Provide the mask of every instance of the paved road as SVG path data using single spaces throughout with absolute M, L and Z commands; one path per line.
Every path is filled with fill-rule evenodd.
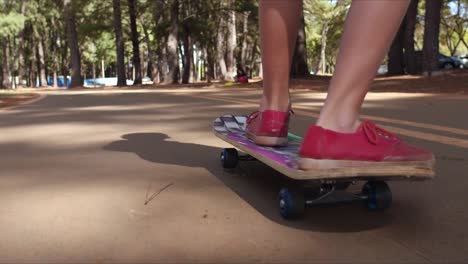
M 258 91 L 239 89 L 188 89 L 172 90 L 143 90 L 80 91 L 70 92 L 49 91 L 46 98 L 33 104 L 0 113 L 0 229 L 0 262 L 148 262 L 249 263 L 253 262 L 306 263 L 386 263 L 467 262 L 468 235 L 466 202 L 468 198 L 468 97 L 456 95 L 369 94 L 363 115 L 401 134 L 410 142 L 434 150 L 438 159 L 437 178 L 429 182 L 391 182 L 395 205 L 385 213 L 369 213 L 359 204 L 351 204 L 311 208 L 304 219 L 297 221 L 283 221 L 277 214 L 276 193 L 284 180 L 272 170 L 256 162 L 245 164 L 231 172 L 221 170 L 218 160 L 219 152 L 226 144 L 211 135 L 211 121 L 221 113 L 247 113 L 255 108 Z M 317 114 L 324 95 L 300 90 L 293 93 L 297 113 L 292 122 L 292 131 L 302 135 Z

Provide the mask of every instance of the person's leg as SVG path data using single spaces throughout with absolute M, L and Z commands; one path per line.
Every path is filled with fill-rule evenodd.
M 367 1 L 353 0 L 345 25 L 334 75 L 331 81 L 327 98 L 316 125 L 328 129 L 345 133 L 355 132 L 359 125 L 359 114 L 364 98 L 381 62 L 387 52 L 407 10 L 410 0 L 389 0 Z
M 431 171 L 435 162 L 434 155 L 429 151 L 412 146 L 407 144 L 397 136 L 381 128 L 369 121 L 359 122 L 359 114 L 364 98 L 380 64 L 388 50 L 401 22 L 410 0 L 388 0 L 370 1 L 354 0 L 352 4 L 346 21 L 338 58 L 336 70 L 331 82 L 328 95 L 317 124 L 309 127 L 299 150 L 299 166 L 302 170 L 333 168 L 356 167 L 383 166 L 393 167 L 397 165 L 415 166 Z
M 289 79 L 292 57 L 294 51 L 302 9 L 302 0 L 260 0 L 260 5 L 259 9 L 260 15 L 260 27 L 263 74 L 263 96 L 260 105 L 260 110 L 267 110 L 288 111 L 289 105 Z
M 263 73 L 263 94 L 260 104 L 259 110 L 249 115 L 246 128 L 246 136 L 258 145 L 273 146 L 283 146 L 288 143 L 289 115 L 290 102 L 289 101 L 289 77 L 297 33 L 302 10 L 302 0 L 260 0 L 260 27 Z

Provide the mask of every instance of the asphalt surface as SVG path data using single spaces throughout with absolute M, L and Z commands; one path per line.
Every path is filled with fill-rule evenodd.
M 303 220 L 285 221 L 278 214 L 276 196 L 285 179 L 269 168 L 257 162 L 244 163 L 233 171 L 224 171 L 219 164 L 219 153 L 226 144 L 211 134 L 211 121 L 223 113 L 248 113 L 254 110 L 260 91 L 235 88 L 195 89 L 139 89 L 96 91 L 48 91 L 45 98 L 32 104 L 0 112 L 0 262 L 8 263 L 31 262 L 57 263 L 72 262 L 125 262 L 250 263 L 254 262 L 287 263 L 468 263 L 468 211 L 465 204 L 468 199 L 468 95 L 395 94 L 387 93 L 369 94 L 363 109 L 363 118 L 376 120 L 390 130 L 398 133 L 411 143 L 433 150 L 437 157 L 437 174 L 435 180 L 423 182 L 389 182 L 393 192 L 393 207 L 386 212 L 370 213 L 359 203 L 344 204 L 309 208 Z M 318 113 L 324 94 L 298 90 L 292 96 L 296 111 L 291 126 L 291 131 L 301 136 Z

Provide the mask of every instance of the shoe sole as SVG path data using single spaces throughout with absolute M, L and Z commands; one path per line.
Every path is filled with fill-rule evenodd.
M 288 145 L 288 138 L 286 137 L 274 137 L 262 136 L 258 136 L 247 133 L 247 137 L 255 143 L 255 144 L 263 146 L 276 147 L 280 147 Z
M 319 159 L 303 158 L 299 158 L 298 165 L 301 170 L 321 170 L 332 169 L 355 168 L 367 168 L 398 167 L 419 167 L 424 168 L 433 169 L 435 165 L 435 159 L 419 161 L 369 161 L 347 160 L 333 160 Z

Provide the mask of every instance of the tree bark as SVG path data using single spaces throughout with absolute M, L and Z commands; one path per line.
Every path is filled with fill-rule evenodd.
M 53 21 L 52 26 L 53 24 L 52 42 L 51 44 L 53 61 L 52 70 L 53 74 L 52 79 L 53 77 L 52 84 L 53 88 L 57 88 L 58 87 L 58 83 L 57 79 L 58 77 L 58 73 L 57 75 L 59 61 L 57 48 L 58 30 L 56 25 L 56 21 Z
M 415 27 L 417 22 L 418 6 L 419 0 L 411 0 L 411 2 L 405 18 L 405 22 L 404 37 L 403 36 L 404 42 L 404 48 L 405 52 L 404 57 L 405 57 L 404 61 L 406 66 L 406 72 L 409 74 L 417 74 L 418 72 L 416 60 L 415 49 L 415 39 L 414 41 Z
M 66 39 L 64 39 L 62 43 L 63 43 L 61 50 L 61 61 L 60 72 L 64 79 L 64 81 L 66 81 L 68 69 L 68 57 L 67 59 L 68 53 L 68 43 Z
M 330 26 L 328 21 L 324 26 L 323 31 L 322 29 L 321 48 L 321 55 L 320 59 L 321 65 L 321 70 L 322 74 L 325 74 L 327 71 L 327 62 L 326 58 L 327 40 L 329 39 L 327 39 L 329 28 Z
M 402 75 L 405 73 L 404 68 L 404 34 L 406 26 L 404 20 L 399 29 L 398 33 L 397 33 L 389 50 L 388 57 L 388 70 L 387 75 L 393 76 L 396 75 Z
M 299 25 L 299 29 L 296 41 L 291 70 L 291 77 L 296 78 L 302 78 L 309 77 L 310 73 L 308 68 L 307 61 L 306 37 L 305 32 L 305 23 L 303 14 Z M 326 46 L 326 31 L 325 33 L 325 37 L 322 33 L 322 51 L 324 51 Z M 328 25 L 326 29 L 328 32 Z
M 430 1 L 426 1 L 426 5 L 425 26 L 424 33 L 423 56 L 423 71 L 426 72 L 430 77 L 433 71 L 438 71 L 439 44 L 440 22 L 441 14 L 442 0 L 432 0 Z
M 81 71 L 81 57 L 79 49 L 78 40 L 78 35 L 76 29 L 76 21 L 75 12 L 72 6 L 71 0 L 64 0 L 64 14 L 65 22 L 67 29 L 67 42 L 69 46 L 70 52 L 71 76 L 71 82 L 69 88 L 73 88 L 82 86 Z M 64 76 L 64 80 L 65 84 L 67 83 L 66 76 Z
M 144 21 L 142 21 L 144 36 L 145 34 L 145 39 L 146 43 L 148 56 L 147 69 L 146 73 L 153 82 L 157 74 L 157 68 L 154 62 L 155 60 L 155 53 L 151 45 L 151 42 L 148 31 L 144 24 Z
M 39 72 L 40 79 L 39 80 L 39 86 L 44 87 L 48 86 L 47 85 L 46 67 L 45 62 L 45 53 L 44 46 L 42 38 L 39 34 L 38 36 L 37 43 L 38 60 Z
M 196 41 L 191 40 L 192 44 L 192 53 L 193 55 L 191 59 L 191 63 L 190 80 L 188 81 L 192 82 L 197 81 L 199 80 L 198 75 L 198 70 L 199 52 L 196 47 L 197 46 L 193 47 L 193 43 Z
M 217 72 L 217 76 L 220 81 L 225 81 L 227 76 L 227 67 L 225 59 L 225 19 L 222 17 L 220 17 L 218 31 L 217 35 L 216 52 L 216 60 L 219 68 Z
M 243 14 L 243 21 L 242 36 L 242 40 L 241 59 L 241 66 L 245 68 L 246 64 L 247 64 L 248 44 L 248 21 L 250 13 L 249 11 L 244 11 Z
M 134 0 L 128 0 L 129 12 L 130 20 L 131 32 L 131 36 L 133 48 L 133 60 L 132 58 L 134 68 L 135 70 L 135 74 L 134 85 L 142 84 L 141 65 L 140 55 L 139 44 L 139 35 L 137 30 L 136 17 L 136 1 Z
M 182 60 L 183 64 L 182 81 L 183 84 L 187 84 L 190 82 L 191 72 L 193 68 L 193 49 L 192 38 L 190 28 L 190 26 L 187 21 L 184 21 L 182 26 L 183 36 L 182 34 L 183 53 Z M 188 9 L 189 9 L 189 2 L 182 2 L 182 12 L 184 17 L 189 17 L 190 13 Z
M 192 42 L 189 30 L 184 28 L 183 45 L 184 52 L 183 57 L 183 66 L 182 83 L 187 84 L 190 82 L 190 79 L 193 61 L 193 53 Z
M 36 87 L 37 79 L 37 73 L 36 75 L 37 69 L 36 49 L 35 47 L 34 38 L 32 37 L 30 38 L 31 52 L 32 50 L 31 59 L 29 65 L 29 86 L 33 88 L 34 87 Z
M 1 40 L 2 44 L 3 53 L 2 72 L 2 88 L 9 89 L 11 88 L 11 82 L 10 78 L 11 76 L 10 53 L 9 40 L 8 38 Z
M 18 86 L 19 88 L 24 87 L 23 79 L 25 74 L 24 73 L 24 46 L 25 34 L 26 26 L 24 29 L 19 32 L 18 37 L 19 41 L 18 46 Z M 27 1 L 21 1 L 21 14 L 25 15 L 26 13 Z
M 124 43 L 122 29 L 121 8 L 120 4 L 120 0 L 113 0 L 113 14 L 114 20 L 113 20 L 116 42 L 117 64 L 117 86 L 126 86 L 125 58 L 124 57 Z
M 236 16 L 234 10 L 230 10 L 228 11 L 229 17 L 227 24 L 227 40 L 226 61 L 226 65 L 227 71 L 226 76 L 226 80 L 230 81 L 234 81 L 234 78 L 237 74 L 237 65 L 235 55 L 235 49 L 237 45 L 236 24 Z M 234 6 L 233 0 L 230 0 L 229 5 L 230 9 L 234 9 L 233 4 Z
M 0 63 L 0 74 L 1 72 L 0 77 L 0 89 L 6 89 L 3 86 L 4 75 L 3 72 L 3 64 Z M 1 61 L 3 61 L 3 57 L 0 57 L 1 59 Z
M 95 62 L 92 62 L 92 76 L 94 85 L 96 85 L 96 67 Z
M 178 83 L 179 75 L 179 66 L 177 49 L 178 47 L 178 27 L 179 5 L 179 0 L 173 0 L 171 7 L 171 20 L 170 31 L 167 40 L 166 53 L 168 70 L 165 75 L 164 79 L 164 83 L 171 84 Z
M 100 72 L 100 78 L 105 78 L 105 62 L 102 58 L 100 65 L 101 63 L 100 67 L 101 71 Z

